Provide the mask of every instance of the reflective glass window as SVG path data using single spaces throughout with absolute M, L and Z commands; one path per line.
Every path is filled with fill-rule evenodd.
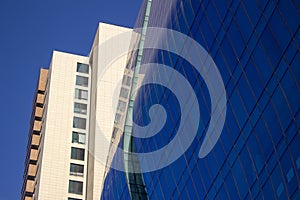
M 73 128 L 86 129 L 86 120 L 85 118 L 75 117 L 73 119 Z
M 86 140 L 86 136 L 85 133 L 74 132 L 73 130 L 72 135 L 72 143 L 85 144 Z
M 79 176 L 83 176 L 84 171 L 84 167 L 83 165 L 71 163 L 70 166 L 70 175 Z
M 74 112 L 76 113 L 83 114 L 87 114 L 87 104 L 78 103 L 74 103 Z
M 75 98 L 78 99 L 87 100 L 88 98 L 88 91 L 86 90 L 84 90 L 76 88 L 75 91 Z
M 88 77 L 78 76 L 76 76 L 76 85 L 81 86 L 87 87 L 88 85 Z
M 87 64 L 77 63 L 77 72 L 84 73 L 88 74 L 89 72 L 89 66 Z
M 69 193 L 70 193 L 82 195 L 83 191 L 83 182 L 79 181 L 69 180 L 69 191 L 68 189 Z
M 71 159 L 82 160 L 83 162 L 85 155 L 85 150 L 80 148 L 72 147 L 71 148 Z

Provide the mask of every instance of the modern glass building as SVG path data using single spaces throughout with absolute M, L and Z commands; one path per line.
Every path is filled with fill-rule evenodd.
M 123 164 L 125 170 L 116 169 L 110 162 L 106 172 L 101 199 L 276 199 L 300 199 L 300 89 L 300 61 L 299 48 L 300 40 L 299 25 L 300 19 L 299 10 L 300 6 L 298 1 L 288 0 L 172 0 L 145 0 L 136 23 L 136 32 L 140 35 L 139 48 L 132 52 L 127 65 L 128 73 L 124 75 L 123 83 L 129 80 L 131 89 L 127 104 L 126 110 L 116 116 L 112 142 L 125 150 L 122 155 L 112 150 L 109 159 Z M 182 56 L 165 49 L 145 47 L 150 27 L 157 27 L 171 29 L 186 35 L 201 45 L 212 59 L 220 73 L 219 80 L 208 80 L 189 62 L 188 55 L 196 55 L 191 50 Z M 143 70 L 142 66 L 148 63 L 164 64 L 184 77 L 192 88 L 197 100 L 191 103 L 182 104 L 177 94 L 168 87 L 158 84 L 144 84 L 136 94 L 134 92 L 138 84 L 149 79 L 163 80 L 167 78 L 154 67 Z M 195 126 L 195 120 L 197 129 L 192 141 L 186 149 L 180 143 L 168 154 L 164 155 L 164 159 L 171 158 L 172 154 L 180 149 L 182 153 L 177 159 L 165 166 L 154 170 L 146 169 L 153 163 L 161 163 L 162 159 L 150 159 L 147 166 L 138 155 L 145 153 L 154 152 L 171 144 L 176 137 L 181 126 Z M 220 106 L 221 97 L 213 102 L 212 96 L 218 96 L 210 90 L 210 83 L 223 82 L 226 93 L 226 105 L 224 123 L 219 137 L 214 137 L 216 143 L 211 142 L 211 148 L 205 155 L 199 156 L 199 152 L 211 127 L 214 105 Z M 165 122 L 156 134 L 146 138 L 137 137 L 138 133 L 128 121 L 132 113 L 134 122 L 140 126 L 147 126 L 152 123 L 152 127 L 160 127 L 161 120 Z M 186 89 L 181 85 L 178 76 L 168 77 L 178 89 L 182 96 L 187 96 Z M 164 112 L 151 113 L 151 107 L 158 104 L 164 108 Z M 199 106 L 200 117 L 192 115 Z M 186 138 L 192 137 L 190 132 L 182 132 Z M 218 132 L 217 128 L 212 125 L 213 133 Z M 190 44 L 180 44 L 183 49 Z M 183 112 L 187 112 L 186 118 L 182 118 Z M 129 156 L 128 151 L 136 153 Z M 167 39 L 159 42 L 171 42 Z M 208 74 L 211 69 L 206 68 Z M 136 169 L 133 173 L 132 166 Z

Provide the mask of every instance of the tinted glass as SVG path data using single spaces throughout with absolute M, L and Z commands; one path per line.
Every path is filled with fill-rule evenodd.
M 86 90 L 77 89 L 76 87 L 75 92 L 75 98 L 78 99 L 87 100 L 88 98 L 88 91 Z
M 74 112 L 77 113 L 83 114 L 87 114 L 87 105 L 86 104 L 78 103 L 74 103 Z
M 88 77 L 78 76 L 76 76 L 76 85 L 81 86 L 87 87 L 88 85 Z
M 83 191 L 83 182 L 70 180 L 69 183 L 69 193 L 78 194 L 80 194 L 81 195 Z
M 85 150 L 80 148 L 72 147 L 71 150 L 71 159 L 82 160 L 83 162 L 85 155 Z
M 86 138 L 86 137 L 85 133 L 73 132 L 72 133 L 72 143 L 85 144 Z
M 77 72 L 85 73 L 88 74 L 89 72 L 89 66 L 87 64 L 77 63 Z
M 82 165 L 71 163 L 70 166 L 70 175 L 81 176 L 83 176 L 84 170 L 84 166 Z
M 77 117 L 74 117 L 73 120 L 73 128 L 86 129 L 86 119 Z

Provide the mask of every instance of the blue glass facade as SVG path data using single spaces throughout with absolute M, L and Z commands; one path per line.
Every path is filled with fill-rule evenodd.
M 147 18 L 148 27 L 160 27 L 175 30 L 187 35 L 202 45 L 212 58 L 218 67 L 225 86 L 227 97 L 227 108 L 225 124 L 220 137 L 218 141 L 210 153 L 204 158 L 199 158 L 198 154 L 210 121 L 211 112 L 211 100 L 206 84 L 201 76 L 186 59 L 167 51 L 156 49 L 143 49 L 141 63 L 160 63 L 171 67 L 185 77 L 193 88 L 198 100 L 201 114 L 197 135 L 189 147 L 178 160 L 159 170 L 137 174 L 128 174 L 111 168 L 107 173 L 101 199 L 128 199 L 132 198 L 169 199 L 300 199 L 300 108 L 300 62 L 299 47 L 300 41 L 299 24 L 300 20 L 299 9 L 299 2 L 290 0 L 245 0 L 241 1 L 235 0 L 152 0 L 150 14 Z M 150 107 L 156 104 L 160 104 L 164 107 L 168 117 L 164 126 L 159 133 L 152 137 L 144 139 L 131 137 L 131 142 L 136 152 L 151 152 L 161 148 L 169 143 L 176 136 L 176 131 L 181 123 L 189 124 L 189 119 L 181 121 L 181 112 L 179 103 L 174 94 L 166 87 L 156 84 L 149 84 L 142 87 L 135 98 L 133 116 L 134 122 L 144 127 L 151 122 L 149 115 Z M 136 28 L 144 27 L 147 0 L 142 7 L 136 24 Z M 146 77 L 159 77 L 155 70 L 149 70 L 142 75 Z M 136 63 L 138 52 L 133 52 L 130 63 Z M 130 64 L 127 68 L 135 68 L 135 64 Z M 119 145 L 123 147 L 123 135 Z M 141 196 L 136 196 L 132 193 L 141 193 Z M 134 184 L 140 187 L 133 187 Z M 115 159 L 120 159 L 111 155 Z

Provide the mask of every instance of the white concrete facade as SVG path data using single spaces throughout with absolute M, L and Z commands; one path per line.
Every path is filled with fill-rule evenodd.
M 113 129 L 115 114 L 118 102 L 124 70 L 127 62 L 127 58 L 131 37 L 131 29 L 125 28 L 103 23 L 100 23 L 98 31 L 96 35 L 90 56 L 91 67 L 93 71 L 92 76 L 92 92 L 91 105 L 93 105 L 90 116 L 91 116 L 90 128 L 89 163 L 88 199 L 99 200 L 101 193 L 103 183 L 105 167 Z M 125 51 L 120 54 L 121 49 L 125 49 Z
M 49 69 L 48 78 L 45 94 L 45 101 L 42 121 L 41 140 L 39 149 L 38 166 L 33 199 L 46 200 L 60 199 L 65 200 L 69 198 L 95 200 L 100 199 L 105 167 L 111 136 L 113 129 L 115 109 L 120 91 L 121 83 L 127 60 L 127 54 L 121 55 L 115 55 L 118 48 L 129 49 L 130 37 L 114 38 L 114 42 L 107 45 L 103 45 L 107 40 L 124 32 L 131 32 L 131 29 L 103 23 L 99 23 L 99 27 L 94 42 L 91 52 L 89 57 L 54 51 Z M 69 193 L 69 180 L 83 182 L 83 187 L 82 194 Z M 71 159 L 71 151 L 72 147 L 84 149 L 85 151 L 84 161 Z M 72 142 L 72 131 L 86 133 L 86 140 L 85 144 L 80 144 Z M 84 165 L 84 172 L 81 176 L 70 174 L 70 163 Z M 86 128 L 82 130 L 73 127 L 73 117 L 78 117 L 86 119 Z M 74 113 L 74 103 L 87 104 L 87 114 L 82 114 Z M 80 100 L 75 97 L 75 88 L 88 91 L 88 100 Z M 77 63 L 89 64 L 89 74 L 83 74 L 77 71 Z M 88 86 L 80 86 L 76 85 L 76 76 L 80 76 L 88 78 Z M 107 68 L 103 63 L 112 57 L 116 58 Z
M 74 113 L 75 90 L 76 72 L 77 62 L 84 63 L 88 63 L 88 58 L 86 57 L 80 56 L 54 51 L 49 69 L 48 80 L 45 96 L 45 101 L 44 112 L 42 122 L 41 140 L 39 152 L 38 167 L 35 190 L 34 199 L 48 200 L 53 199 L 67 199 L 71 196 L 68 193 L 68 188 L 69 180 L 78 180 L 84 182 L 83 187 L 85 188 L 86 181 L 84 180 L 86 176 L 86 168 L 83 177 L 70 177 L 70 163 L 77 163 L 86 166 L 87 164 L 87 158 L 85 161 L 75 160 L 71 160 L 71 146 L 80 146 L 80 148 L 86 149 L 88 144 L 82 145 L 72 144 L 73 119 Z M 86 198 L 85 190 L 82 195 L 72 195 L 72 197 L 81 197 Z

